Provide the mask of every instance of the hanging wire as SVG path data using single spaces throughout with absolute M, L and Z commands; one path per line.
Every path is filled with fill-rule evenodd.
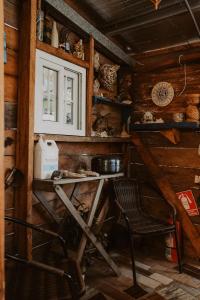
M 182 90 L 178 95 L 177 93 L 177 96 L 181 96 L 184 92 L 186 88 L 187 84 L 187 73 L 186 64 L 185 63 L 183 64 L 181 63 L 181 59 L 183 56 L 183 54 L 182 54 L 180 55 L 179 56 L 179 65 L 182 66 L 183 66 L 184 70 L 184 86 Z

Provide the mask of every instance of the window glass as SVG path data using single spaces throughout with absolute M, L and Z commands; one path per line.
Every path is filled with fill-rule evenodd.
M 54 70 L 50 69 L 46 67 L 43 67 L 43 99 L 42 97 L 43 105 L 43 113 L 42 117 L 44 121 L 51 121 L 56 122 L 57 120 L 57 111 L 58 107 L 57 103 L 58 87 L 58 72 Z
M 73 124 L 73 120 L 74 102 L 74 97 L 73 93 L 74 85 L 74 79 L 69 77 L 65 76 L 64 81 L 64 96 L 65 102 L 64 100 L 65 105 L 64 110 L 64 120 L 65 124 Z

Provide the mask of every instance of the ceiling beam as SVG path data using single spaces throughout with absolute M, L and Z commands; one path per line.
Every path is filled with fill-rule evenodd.
M 115 20 L 105 23 L 101 23 L 101 27 L 100 30 L 104 32 L 106 32 L 115 27 L 116 26 L 118 27 L 119 25 L 118 24 L 122 25 L 129 22 L 134 19 L 134 20 L 138 18 L 143 18 L 146 16 L 148 16 L 154 12 L 153 4 L 149 1 L 149 6 L 145 7 L 146 3 L 146 0 L 145 1 L 139 0 L 139 2 L 135 1 L 133 7 L 131 7 L 133 13 L 131 14 L 130 10 L 129 9 L 129 14 L 125 14 L 127 15 L 123 17 L 119 17 L 117 21 Z M 170 3 L 164 1 L 163 3 L 162 1 L 159 7 L 159 11 L 161 11 L 174 7 L 176 4 L 177 6 L 177 0 L 171 0 Z M 138 11 L 136 15 L 135 11 Z M 130 18 L 131 15 L 135 15 L 131 17 Z M 140 10 L 139 8 L 140 6 Z
M 200 29 L 196 19 L 193 12 L 191 7 L 188 1 L 186 0 L 184 0 L 186 6 L 188 10 L 193 21 L 195 27 L 197 31 L 199 37 L 200 39 Z
M 97 43 L 98 44 L 102 46 L 108 53 L 122 61 L 122 62 L 131 66 L 134 66 L 135 64 L 134 60 L 128 55 L 118 46 L 114 43 L 107 37 L 101 32 L 80 15 L 66 3 L 62 0 L 45 0 L 46 3 L 51 7 L 56 10 L 57 14 L 58 13 L 67 19 L 71 23 L 81 31 L 87 34 L 88 35 L 92 35 Z
M 109 25 L 108 25 L 103 29 L 104 33 L 110 36 L 122 33 L 125 31 L 132 30 L 137 30 L 138 28 L 148 26 L 155 23 L 156 22 L 162 21 L 168 18 L 183 14 L 187 12 L 187 8 L 184 6 L 181 7 L 179 2 L 177 5 L 173 6 L 173 10 L 170 6 L 168 9 L 159 10 L 154 13 L 155 12 L 152 12 L 144 16 L 136 16 L 128 20 Z M 196 4 L 191 7 L 193 11 L 198 10 L 200 9 L 200 3 Z

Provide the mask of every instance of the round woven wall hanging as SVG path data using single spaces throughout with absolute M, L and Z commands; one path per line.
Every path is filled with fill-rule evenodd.
M 152 100 L 154 103 L 155 104 L 159 106 L 166 106 L 173 100 L 174 96 L 174 90 L 171 84 L 167 82 L 159 82 L 153 87 L 151 95 L 152 96 Z

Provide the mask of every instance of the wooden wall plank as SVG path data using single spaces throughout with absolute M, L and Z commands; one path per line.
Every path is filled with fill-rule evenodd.
M 92 122 L 92 105 L 93 87 L 94 69 L 94 64 L 93 60 L 94 54 L 94 39 L 91 35 L 90 37 L 89 48 L 89 68 L 87 71 L 87 99 L 86 114 L 87 114 L 86 118 L 87 122 L 86 127 L 86 134 L 87 136 L 91 136 Z
M 18 6 L 20 1 L 18 0 L 11 0 L 13 1 L 8 0 L 4 0 L 4 19 L 5 23 L 6 23 L 14 27 L 18 28 L 19 19 L 18 12 Z
M 6 75 L 17 76 L 18 74 L 18 57 L 17 52 L 11 49 L 7 49 L 7 63 L 5 65 L 5 73 Z
M 18 30 L 13 28 L 6 25 L 5 24 L 4 28 L 6 35 L 6 47 L 13 50 L 17 51 L 18 49 L 18 43 L 19 37 Z
M 4 228 L 4 209 L 5 205 L 4 184 L 4 120 L 4 84 L 4 64 L 3 59 L 0 59 L 0 87 L 1 85 L 0 92 L 0 299 L 3 300 L 5 299 L 5 285 L 4 262 L 4 249 L 5 243 Z M 0 56 L 3 57 L 4 53 L 4 28 L 3 24 L 4 16 L 4 11 L 3 0 L 0 0 Z
M 17 128 L 17 105 L 15 103 L 5 102 L 5 107 L 4 105 L 5 109 L 4 122 L 5 129 L 13 129 Z
M 32 0 L 21 1 L 20 14 L 20 40 L 19 63 L 19 97 L 18 101 L 19 105 L 18 114 L 18 132 L 17 139 L 16 162 L 16 167 L 20 169 L 24 175 L 24 181 L 17 193 L 17 197 L 16 216 L 24 220 L 31 222 L 32 210 L 32 190 L 33 168 L 33 156 L 34 136 L 33 131 L 34 100 L 35 80 L 35 61 L 36 39 L 36 21 L 37 1 Z M 29 258 L 31 258 L 32 248 L 32 235 L 30 230 L 19 229 L 17 233 L 20 252 L 27 256 Z
M 8 155 L 11 156 L 15 155 L 16 141 L 16 131 L 14 130 L 5 130 L 5 140 L 4 144 L 5 148 L 4 155 Z
M 4 97 L 5 101 L 9 102 L 13 102 L 15 103 L 17 102 L 18 84 L 18 80 L 16 76 L 5 75 L 4 82 L 5 80 L 4 91 Z

